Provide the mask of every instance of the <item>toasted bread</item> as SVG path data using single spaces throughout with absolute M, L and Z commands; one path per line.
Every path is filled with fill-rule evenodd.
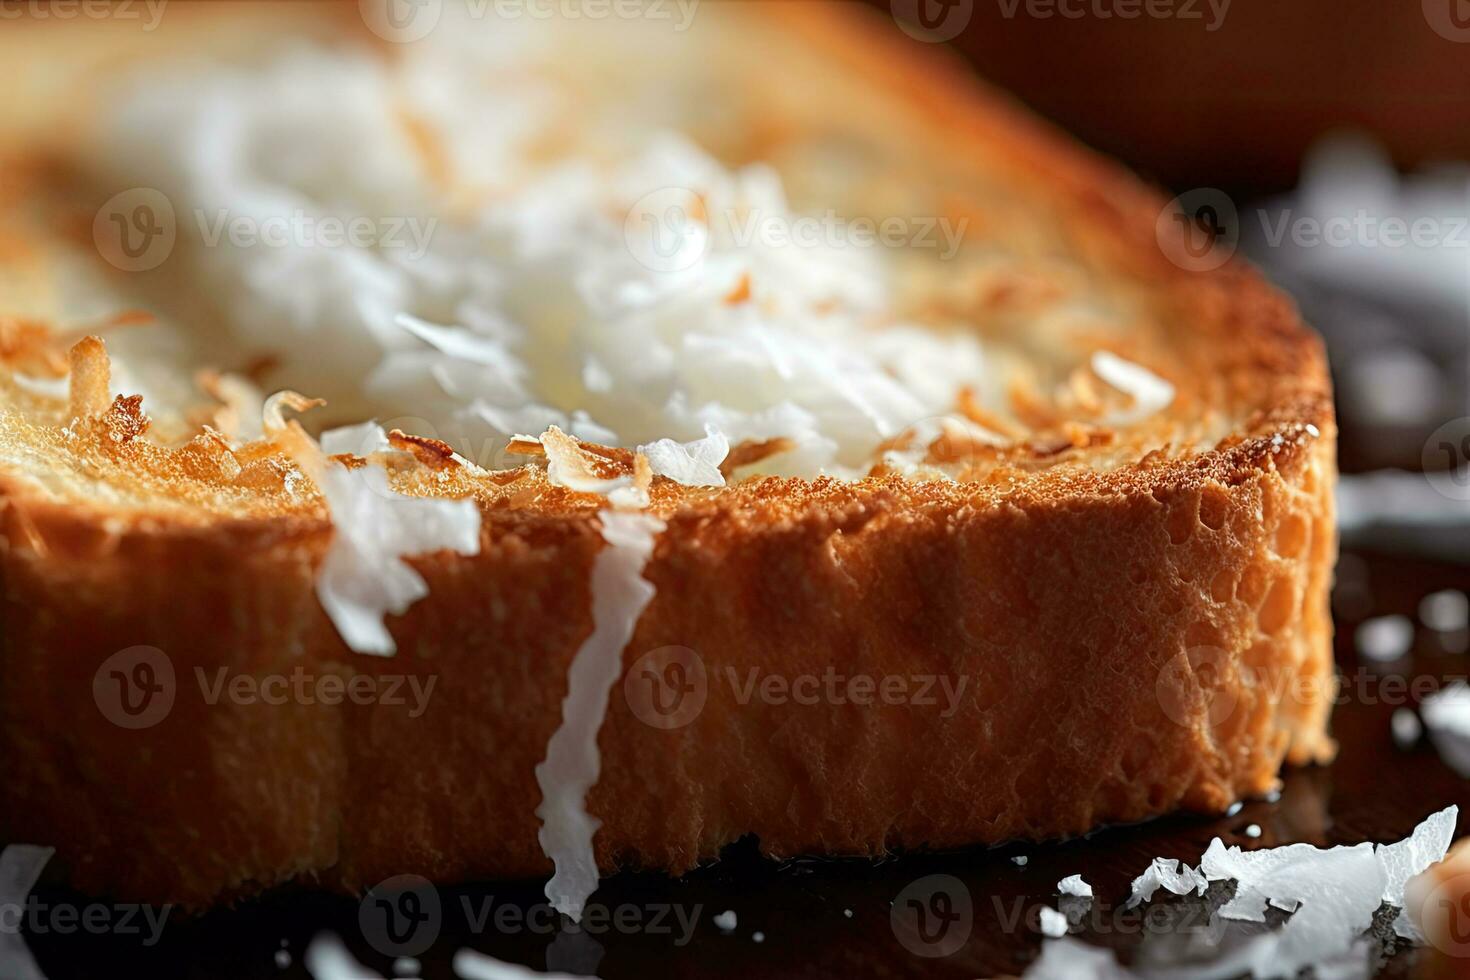
M 857 214 L 970 215 L 974 233 L 953 259 L 898 257 L 907 312 L 938 331 L 957 323 L 1014 356 L 999 407 L 956 404 L 961 435 L 898 436 L 858 475 L 771 476 L 772 445 L 738 445 L 722 488 L 652 479 L 646 511 L 663 524 L 641 575 L 654 590 L 622 655 L 638 672 L 614 688 L 597 739 L 601 770 L 587 798 L 598 866 L 688 870 L 748 834 L 770 855 L 858 855 L 1068 836 L 1183 809 L 1211 814 L 1275 786 L 1280 765 L 1327 759 L 1333 685 L 1327 593 L 1336 544 L 1332 507 L 1335 427 L 1323 350 L 1287 301 L 1238 260 L 1207 271 L 1179 267 L 1160 248 L 1162 197 L 1047 129 L 886 24 L 845 5 L 713 4 L 677 43 L 692 54 L 672 68 L 623 54 L 624 70 L 699 96 L 693 137 L 729 165 L 769 160 L 799 203 Z M 8 763 L 0 839 L 55 845 L 55 866 L 83 890 L 198 907 L 300 878 L 356 890 L 408 871 L 439 881 L 549 873 L 538 838 L 538 767 L 559 724 L 571 664 L 594 630 L 592 584 L 608 501 L 554 479 L 543 439 L 487 460 L 441 431 L 410 432 L 374 459 L 401 495 L 473 501 L 480 517 L 478 554 L 441 550 L 411 558 L 428 594 L 386 622 L 397 655 L 377 658 L 352 651 L 313 592 L 338 528 L 321 492 L 279 438 L 234 437 L 185 410 L 98 385 L 105 358 L 94 341 L 56 359 L 96 322 L 78 318 L 64 284 L 78 253 L 97 266 L 118 314 L 138 307 L 189 325 L 177 302 L 192 286 L 168 273 L 120 275 L 61 230 L 119 190 L 88 172 L 87 134 L 100 124 L 68 96 L 96 74 L 235 50 L 296 29 L 352 39 L 378 59 L 400 56 L 339 6 L 255 21 L 234 5 L 210 4 L 144 35 L 113 29 L 69 55 L 67 24 L 17 24 L 0 41 L 15 74 L 50 79 L 36 97 L 72 122 L 40 132 L 35 102 L 0 126 L 26 152 L 10 164 L 0 257 L 0 650 L 0 749 Z M 144 726 L 122 727 L 93 692 L 119 654 L 145 645 L 173 677 L 170 708 Z M 373 703 L 205 697 L 222 670 L 226 679 L 308 675 L 372 679 Z M 1110 389 L 1099 350 L 1169 381 L 1172 401 L 1134 418 L 1141 394 Z M 592 474 L 637 482 L 641 453 L 582 440 Z M 102 335 L 128 379 L 149 367 L 150 349 L 121 328 Z M 319 395 L 324 365 L 286 353 L 278 383 Z M 639 697 L 699 691 L 702 707 L 660 715 Z M 421 713 L 385 693 L 435 684 Z M 58 398 L 25 379 L 45 370 L 71 389 Z M 348 422 L 369 413 L 330 392 Z M 977 443 L 963 422 L 1006 435 Z M 207 358 L 171 372 L 187 383 Z

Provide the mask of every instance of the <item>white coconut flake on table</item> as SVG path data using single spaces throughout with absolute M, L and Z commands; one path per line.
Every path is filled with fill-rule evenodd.
M 728 932 L 732 931 L 738 926 L 738 918 L 737 913 L 733 910 L 727 910 L 715 915 L 712 921 L 721 931 Z
M 1089 946 L 1070 938 L 1045 942 L 1041 955 L 1025 973 L 1026 980 L 1086 978 L 1168 977 L 1172 980 L 1226 980 L 1245 975 L 1263 980 L 1294 977 L 1309 966 L 1320 976 L 1341 979 L 1367 977 L 1369 966 L 1367 932 L 1380 905 L 1403 906 L 1405 882 L 1444 858 L 1456 820 L 1455 806 L 1428 817 L 1403 841 L 1387 845 L 1364 844 L 1323 850 L 1303 843 L 1252 851 L 1227 846 L 1217 837 L 1203 855 L 1199 872 L 1209 881 L 1235 880 L 1236 896 L 1218 911 L 1222 918 L 1261 922 L 1268 904 L 1292 914 L 1279 929 L 1252 935 L 1207 963 L 1170 964 L 1163 972 L 1145 970 L 1138 975 L 1119 966 L 1110 951 Z M 1394 928 L 1401 937 L 1419 939 L 1405 916 L 1399 915 Z
M 1470 626 L 1470 600 L 1463 591 L 1450 589 L 1435 592 L 1425 596 L 1419 603 L 1418 612 L 1421 622 L 1434 631 L 1447 633 L 1463 630 Z
M 1066 916 L 1059 911 L 1043 905 L 1039 911 L 1039 928 L 1043 935 L 1054 938 L 1060 937 L 1066 934 L 1068 930 L 1068 921 Z
M 1458 806 L 1451 806 L 1427 818 L 1417 826 L 1409 838 L 1393 844 L 1378 846 L 1376 854 L 1385 872 L 1385 886 L 1381 900 L 1400 909 L 1394 921 L 1395 932 L 1402 937 L 1422 942 L 1410 919 L 1403 911 L 1405 886 L 1408 881 L 1445 857 L 1453 838 L 1458 816 Z
M 1069 937 L 1049 940 L 1043 943 L 1041 954 L 1027 967 L 1022 980 L 1129 980 L 1134 974 L 1119 965 L 1111 951 Z
M 1397 708 L 1391 717 L 1391 731 L 1395 745 L 1401 749 L 1408 749 L 1417 744 L 1423 733 L 1423 726 L 1413 709 L 1409 708 Z
M 584 976 L 561 973 L 544 973 L 521 966 L 504 962 L 469 949 L 461 949 L 453 956 L 452 967 L 456 975 L 463 980 L 590 980 Z
M 303 964 L 314 980 L 382 980 L 381 975 L 370 970 L 355 960 L 337 935 L 330 932 L 323 932 L 316 935 L 309 944 L 303 958 Z
M 0 853 L 0 909 L 24 910 L 29 896 L 46 865 L 55 852 L 55 848 L 26 844 L 7 845 Z M 0 931 L 0 965 L 3 969 L 6 980 L 45 980 L 44 976 L 29 950 L 19 930 L 19 915 L 16 920 Z
M 593 630 L 574 655 L 569 671 L 561 723 L 548 744 L 546 757 L 534 770 L 543 798 L 535 813 L 542 823 L 537 839 L 555 866 L 555 871 L 544 892 L 554 908 L 577 921 L 599 878 L 591 840 L 601 823 L 585 811 L 586 792 L 597 782 L 602 767 L 596 739 L 607 710 L 609 693 L 622 672 L 622 654 L 655 590 L 641 575 L 664 524 L 648 514 L 605 510 L 599 515 L 605 546 L 594 559 L 591 582 Z
M 1358 651 L 1369 660 L 1384 662 L 1399 659 L 1409 652 L 1413 642 L 1414 630 L 1412 622 L 1403 615 L 1391 615 L 1372 618 L 1361 623 L 1356 630 L 1355 639 Z
M 1094 894 L 1092 886 L 1084 880 L 1080 874 L 1074 874 L 1059 881 L 1057 888 L 1060 895 L 1084 898 L 1092 898 Z
M 1132 908 L 1151 899 L 1158 888 L 1162 887 L 1176 895 L 1183 895 L 1195 892 L 1202 895 L 1208 886 L 1206 878 L 1194 869 L 1175 859 L 1155 858 L 1144 872 L 1132 882 L 1130 897 L 1124 908 Z
M 1420 715 L 1431 740 L 1443 761 L 1462 777 L 1470 778 L 1470 687 L 1463 682 L 1456 681 L 1425 699 L 1420 706 Z

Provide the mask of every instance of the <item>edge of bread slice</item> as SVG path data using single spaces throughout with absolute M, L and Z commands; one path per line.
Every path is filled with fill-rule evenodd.
M 588 796 L 598 865 L 686 870 L 750 833 L 767 854 L 865 854 L 1072 835 L 1181 809 L 1212 813 L 1275 787 L 1280 765 L 1329 759 L 1328 717 L 1334 696 L 1327 597 L 1336 545 L 1332 506 L 1336 432 L 1324 354 L 1287 300 L 1238 260 L 1206 273 L 1177 268 L 1158 247 L 1158 196 L 948 69 L 921 62 L 856 16 L 812 5 L 758 5 L 759 17 L 906 100 L 955 157 L 999 155 L 1016 179 L 1045 187 L 1071 244 L 1096 269 L 1126 278 L 1193 338 L 1174 352 L 1203 399 L 1229 404 L 1236 430 L 1204 452 L 1152 453 L 1110 468 L 998 466 L 969 483 L 876 476 L 856 481 L 750 478 L 717 490 L 653 481 L 648 511 L 665 524 L 642 574 L 656 592 L 636 624 L 598 741 L 602 774 Z M 197 907 L 303 877 L 357 890 L 406 871 L 441 880 L 546 874 L 550 866 L 537 841 L 535 769 L 557 724 L 571 661 L 592 629 L 591 570 L 603 544 L 600 497 L 555 485 L 541 465 L 487 474 L 429 446 L 406 447 L 390 475 L 399 493 L 474 500 L 482 517 L 478 554 L 432 553 L 411 560 L 429 593 L 387 624 L 399 653 L 391 659 L 357 656 L 345 646 L 312 591 L 334 531 L 321 497 L 282 452 L 241 449 L 204 435 L 174 449 L 150 442 L 138 402 L 95 404 L 75 418 L 0 373 L 0 743 L 9 771 L 0 838 L 56 845 L 55 866 L 82 890 Z M 162 652 L 173 703 L 156 723 L 125 729 L 100 708 L 96 686 L 116 657 L 141 646 Z M 368 700 L 234 700 L 218 682 L 301 676 L 374 691 Z M 645 699 L 698 692 L 701 707 L 672 723 Z M 631 452 L 586 446 L 608 477 L 634 473 Z M 410 691 L 433 690 L 415 713 Z

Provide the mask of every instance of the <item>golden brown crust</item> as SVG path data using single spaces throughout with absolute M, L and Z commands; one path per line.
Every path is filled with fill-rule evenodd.
M 1003 156 L 1016 180 L 1043 186 L 1064 239 L 1099 273 L 1123 278 L 1191 336 L 1169 345 L 1181 376 L 1199 379 L 1197 400 L 1230 407 L 1237 431 L 1208 452 L 1154 453 L 1113 468 L 1090 467 L 1087 446 L 1065 465 L 992 467 L 975 482 L 749 480 L 719 491 L 655 482 L 651 507 L 668 525 L 644 574 L 657 588 L 624 660 L 677 646 L 684 676 L 702 667 L 707 702 L 686 725 L 665 731 L 640 719 L 638 686 L 616 689 L 600 739 L 603 773 L 589 800 L 600 862 L 684 870 L 752 832 L 769 854 L 858 853 L 1069 835 L 1184 808 L 1211 812 L 1273 787 L 1280 764 L 1327 758 L 1332 679 L 1326 590 L 1336 544 L 1331 499 L 1336 434 L 1323 352 L 1287 302 L 1240 262 L 1199 274 L 1170 265 L 1155 242 L 1158 197 L 996 100 L 909 58 L 853 16 L 775 3 L 756 8 L 810 38 L 823 58 L 855 60 L 953 141 L 953 155 Z M 47 461 L 0 472 L 0 747 L 10 764 L 0 838 L 56 844 L 58 865 L 82 889 L 195 906 L 302 876 L 358 888 L 409 870 L 445 880 L 549 871 L 536 840 L 534 768 L 557 721 L 569 660 L 591 628 L 589 586 L 601 500 L 548 485 L 539 466 L 492 476 L 423 461 L 443 454 L 424 441 L 393 477 L 403 491 L 476 498 L 484 515 L 481 554 L 416 558 L 430 595 L 389 623 L 400 653 L 391 660 L 350 654 L 316 602 L 311 582 L 332 534 L 322 502 L 279 457 L 247 458 L 206 436 L 173 451 L 98 419 L 67 429 L 43 422 L 48 408 L 2 379 L 6 458 Z M 206 704 L 196 670 L 211 682 L 221 668 L 258 678 L 289 673 L 436 680 L 425 711 L 389 704 Z M 92 682 L 108 656 L 139 643 L 163 650 L 177 678 L 174 708 L 152 728 L 121 730 L 98 709 Z M 905 704 L 797 703 L 792 685 L 830 676 L 906 679 Z M 773 674 L 787 687 L 785 700 L 748 686 Z M 948 713 L 943 684 L 966 686 Z

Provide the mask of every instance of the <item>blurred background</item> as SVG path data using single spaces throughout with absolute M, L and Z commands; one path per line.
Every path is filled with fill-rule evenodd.
M 1330 347 L 1340 423 L 1344 544 L 1470 561 L 1470 256 L 1470 2 L 1459 0 L 1371 2 L 1223 0 L 885 0 L 879 3 L 918 41 L 943 42 L 989 81 L 1097 150 L 1115 157 L 1180 200 L 1201 227 L 1238 248 L 1291 294 Z

